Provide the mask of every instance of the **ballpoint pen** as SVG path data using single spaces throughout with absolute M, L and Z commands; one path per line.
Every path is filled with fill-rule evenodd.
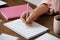
M 27 23 L 27 19 L 29 14 L 28 15 L 29 7 L 29 3 L 27 3 L 26 12 L 26 21 Z

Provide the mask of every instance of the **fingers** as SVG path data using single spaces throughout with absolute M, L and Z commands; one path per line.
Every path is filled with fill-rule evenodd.
M 33 21 L 37 19 L 38 16 L 34 13 L 31 13 L 27 19 L 27 21 L 28 23 Z
M 37 16 L 38 18 L 37 14 L 36 14 L 32 12 L 30 12 L 28 17 L 26 22 L 26 13 L 25 12 L 21 15 L 21 19 L 24 23 L 31 24 L 32 24 L 32 21 L 36 20 Z
M 26 12 L 22 13 L 21 17 L 20 17 L 23 22 L 29 25 L 29 24 L 33 23 L 30 21 L 26 22 L 26 13 L 24 13 Z M 30 16 L 30 12 L 29 15 L 28 16 Z M 30 17 L 28 17 L 28 18 L 29 18 Z
M 22 13 L 21 17 L 20 17 L 23 22 L 27 21 L 25 20 L 26 18 L 26 13 L 24 13 L 26 12 Z
M 24 13 L 26 12 L 22 13 L 21 17 L 20 17 L 23 22 L 26 22 L 26 13 Z M 29 12 L 28 17 L 30 14 Z M 29 21 L 29 23 L 30 23 L 30 22 Z

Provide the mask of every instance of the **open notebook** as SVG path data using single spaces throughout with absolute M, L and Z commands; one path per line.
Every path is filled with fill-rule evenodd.
M 4 24 L 4 25 L 18 34 L 22 36 L 27 39 L 29 39 L 35 37 L 44 33 L 49 29 L 35 22 L 31 23 L 33 24 L 31 25 L 30 26 L 24 23 L 23 23 L 21 19 L 17 19 L 17 20 L 12 21 Z
M 45 34 L 41 36 L 34 40 L 60 40 L 60 39 L 48 33 L 45 33 Z
M 7 3 L 1 0 L 0 1 L 0 6 L 7 4 Z
M 19 40 L 19 38 L 17 37 L 6 34 L 2 33 L 1 35 L 0 33 L 0 40 Z
M 21 4 L 23 5 L 20 5 L 9 7 L 2 8 L 0 9 L 2 18 L 3 19 L 6 21 L 11 19 L 20 18 L 20 17 L 23 12 L 26 12 L 26 8 L 27 8 L 26 4 Z M 31 6 L 27 6 L 29 7 L 29 11 L 33 10 L 32 9 L 32 7 Z
M 31 3 L 37 6 L 39 5 L 42 0 L 24 0 Z

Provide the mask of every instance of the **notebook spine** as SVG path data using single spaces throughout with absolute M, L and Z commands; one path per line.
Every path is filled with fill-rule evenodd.
M 2 20 L 3 18 L 4 21 L 8 21 L 8 18 L 4 15 L 3 15 L 2 11 L 0 14 Z

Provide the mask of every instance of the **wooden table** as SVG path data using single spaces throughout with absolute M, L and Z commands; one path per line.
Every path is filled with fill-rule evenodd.
M 46 14 L 41 16 L 35 21 L 38 22 L 40 24 L 41 24 L 49 28 L 49 32 L 47 33 L 50 33 L 59 38 L 60 38 L 60 36 L 54 33 L 53 30 L 53 20 L 55 15 L 48 15 Z M 3 25 L 5 22 L 1 22 L 3 23 L 0 23 L 0 31 L 1 29 L 0 33 L 7 33 L 7 34 L 19 37 L 21 40 L 27 40 L 25 38 L 17 34 L 11 30 L 7 28 Z M 5 1 L 9 4 L 6 5 L 11 6 L 12 6 L 24 4 L 27 3 L 23 0 L 3 0 Z M 36 6 L 30 3 L 30 6 L 34 8 L 36 7 Z M 34 38 L 30 40 L 36 39 Z M 0 18 L 1 18 L 1 17 L 0 16 Z

